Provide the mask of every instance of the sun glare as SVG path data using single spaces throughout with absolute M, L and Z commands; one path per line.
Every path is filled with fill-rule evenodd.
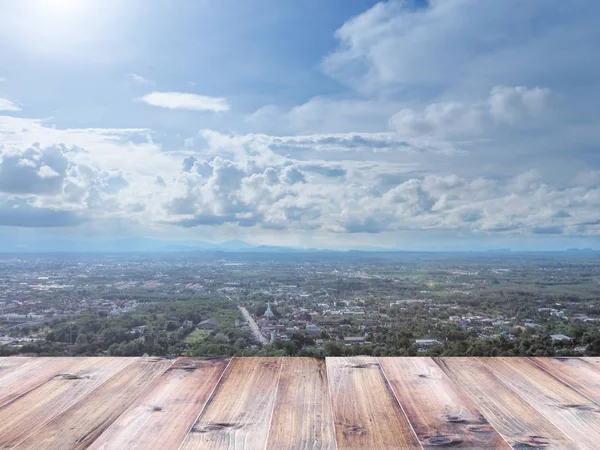
M 46 10 L 51 13 L 56 14 L 72 14 L 82 10 L 85 6 L 85 0 L 44 0 L 40 2 L 40 7 Z
M 107 2 L 100 0 L 22 0 L 22 3 L 15 3 L 13 11 L 16 20 L 12 21 L 14 28 L 14 35 L 19 36 L 19 40 L 29 48 L 41 51 L 48 57 L 54 58 L 64 55 L 84 54 L 93 50 L 97 51 L 109 21 L 116 9 L 116 2 Z

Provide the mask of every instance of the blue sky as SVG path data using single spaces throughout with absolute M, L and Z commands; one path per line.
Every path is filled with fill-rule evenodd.
M 172 1 L 112 0 L 0 0 L 0 241 L 76 240 L 140 237 L 183 241 L 243 239 L 251 243 L 339 248 L 376 246 L 410 249 L 441 249 L 507 247 L 530 249 L 597 247 L 600 224 L 600 117 L 598 111 L 600 68 L 597 2 L 547 0 L 482 2 L 473 0 L 400 1 L 378 2 L 350 0 L 288 2 L 272 0 L 176 0 Z

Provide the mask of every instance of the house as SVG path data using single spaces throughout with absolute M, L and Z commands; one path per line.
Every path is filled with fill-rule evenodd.
M 441 345 L 442 343 L 435 339 L 416 339 L 416 344 L 420 347 L 424 348 L 428 348 L 435 345 Z
M 572 339 L 572 338 L 566 335 L 562 334 L 554 334 L 550 336 L 552 340 L 553 341 L 571 341 Z
M 189 320 L 184 320 L 183 323 L 183 328 L 193 328 L 194 324 L 193 325 L 193 321 Z
M 357 337 L 344 337 L 344 343 L 348 344 L 363 343 L 365 342 L 365 337 L 359 336 L 355 336 Z
M 216 329 L 219 324 L 217 320 L 213 318 L 209 318 L 199 323 L 196 328 L 199 329 L 208 330 L 212 330 Z
M 317 334 L 321 333 L 321 328 L 313 324 L 309 324 L 307 325 L 306 326 L 306 331 L 310 333 L 311 334 Z
M 148 329 L 148 327 L 144 325 L 141 326 L 133 327 L 130 332 L 130 333 L 138 336 L 143 335 L 145 335 Z

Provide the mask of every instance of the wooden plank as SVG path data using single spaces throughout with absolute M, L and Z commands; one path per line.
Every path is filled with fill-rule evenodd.
M 134 400 L 148 389 L 171 365 L 173 361 L 155 358 L 140 358 L 125 368 L 96 389 L 89 395 L 47 423 L 41 428 L 19 444 L 20 448 L 45 450 L 78 449 L 86 448 L 131 405 Z
M 5 371 L 12 368 L 20 365 L 32 359 L 31 357 L 26 357 L 13 356 L 9 357 L 0 357 L 0 377 L 2 377 Z
M 146 449 L 178 449 L 190 429 L 200 414 L 228 364 L 230 359 L 217 359 L 179 358 L 153 386 L 150 390 L 133 403 L 90 447 L 91 450 L 107 449 L 107 450 L 133 448 Z
M 448 377 L 431 358 L 393 357 L 395 358 L 377 358 L 397 400 L 401 405 L 424 448 L 443 446 L 451 446 L 455 448 L 468 448 L 507 449 L 511 448 L 493 428 L 465 395 L 460 392 Z
M 260 449 L 265 447 L 281 370 L 281 358 L 254 357 L 250 358 L 233 358 L 206 407 L 188 434 L 181 449 L 245 449 Z
M 597 370 L 600 370 L 600 357 L 582 357 L 581 359 L 590 364 Z
M 350 358 L 337 357 L 326 359 L 328 377 L 338 449 L 357 449 L 361 448 L 378 449 L 401 449 L 422 448 L 404 413 L 392 393 L 384 377 L 376 358 L 368 357 L 358 357 Z
M 511 389 L 506 386 L 493 372 L 480 361 L 475 358 L 463 357 L 451 357 L 447 358 L 433 358 L 445 373 L 450 377 L 461 391 L 466 395 L 489 422 L 504 438 L 514 448 L 520 448 L 540 447 L 552 449 L 574 449 L 579 448 L 577 444 L 563 433 L 544 416 Z
M 529 359 L 535 364 L 563 382 L 569 385 L 588 398 L 600 405 L 600 370 L 582 358 L 563 357 L 557 358 L 535 357 Z
M 600 407 L 593 402 L 551 375 L 541 369 L 530 361 L 524 358 L 506 358 L 481 358 L 482 362 L 503 382 L 518 394 L 574 441 L 582 449 L 596 450 L 600 442 Z
M 0 409 L 0 448 L 13 447 L 40 428 L 46 423 L 88 395 L 94 390 L 133 362 L 136 358 L 84 358 L 68 369 L 68 373 L 60 374 L 15 401 Z
M 284 358 L 268 441 L 267 448 L 275 450 L 294 449 L 309 450 L 328 449 L 332 450 L 336 448 L 335 433 L 327 380 L 327 373 L 325 361 L 312 358 Z
M 21 363 L 16 365 L 5 371 L 0 372 L 0 408 L 15 400 L 24 394 L 44 383 L 56 375 L 66 370 L 76 364 L 81 359 L 73 358 L 51 358 L 42 357 L 38 358 L 26 358 Z

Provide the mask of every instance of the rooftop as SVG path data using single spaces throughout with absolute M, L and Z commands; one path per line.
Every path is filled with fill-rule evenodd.
M 0 357 L 0 447 L 59 449 L 80 448 L 130 449 L 249 448 L 291 449 L 300 448 L 342 449 L 353 448 L 429 448 L 433 446 L 464 448 L 522 448 L 541 447 L 567 449 L 581 448 L 596 449 L 600 438 L 600 358 L 440 358 L 366 357 L 314 359 L 310 358 L 244 358 L 222 359 L 181 358 L 174 360 L 158 358 L 50 358 Z

